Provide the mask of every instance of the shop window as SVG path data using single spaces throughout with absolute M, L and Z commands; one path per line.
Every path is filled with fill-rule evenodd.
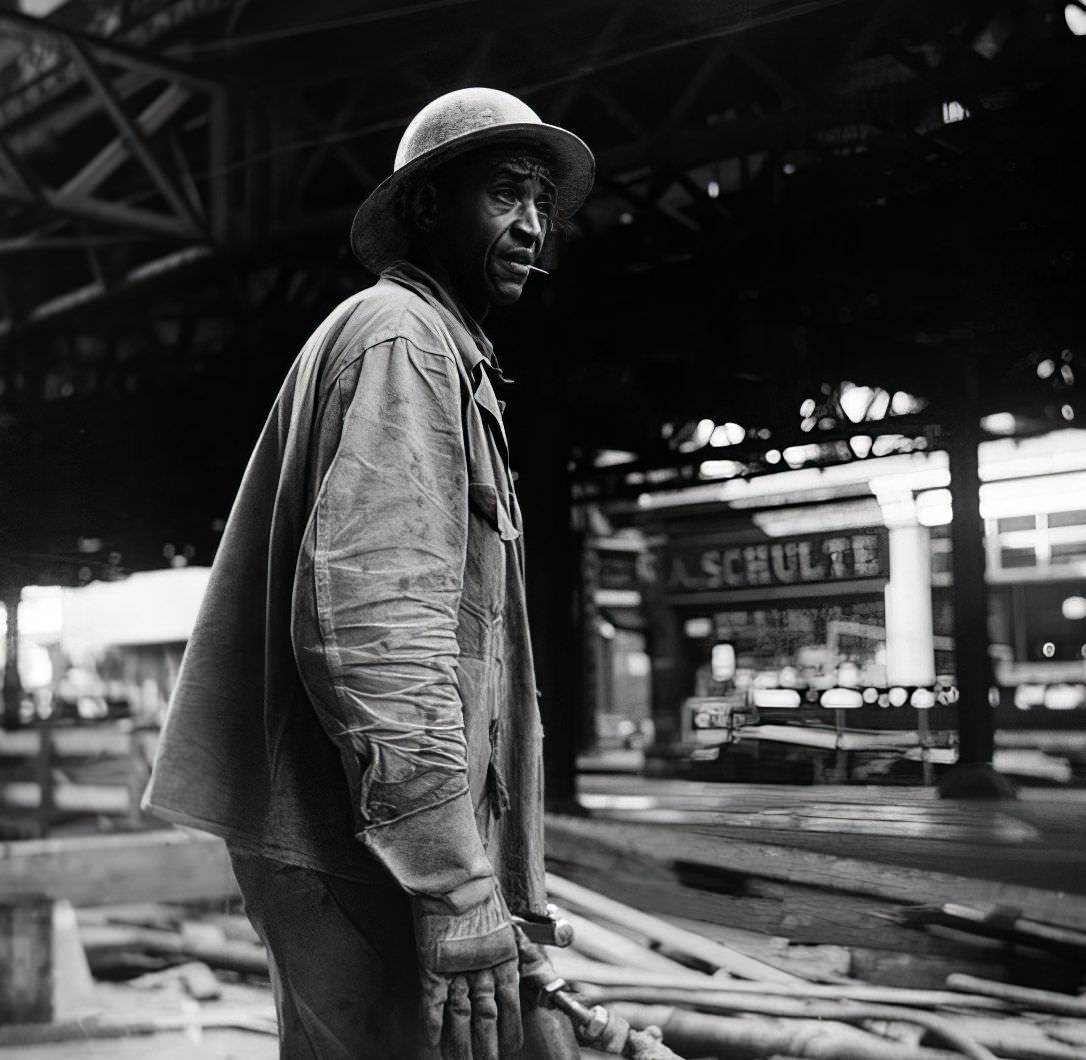
M 952 545 L 949 526 L 932 527 L 930 541 L 931 571 L 933 577 L 946 576 L 952 572 Z
M 1050 549 L 1050 565 L 1068 564 L 1078 561 L 1086 560 L 1086 541 L 1057 544 L 1051 544 Z
M 1012 568 L 1028 568 L 1036 566 L 1037 562 L 1036 552 L 1034 548 L 1002 548 L 1000 552 L 1000 566 L 1005 569 Z
M 1055 663 L 1073 661 L 1081 658 L 1081 649 L 1086 637 L 1086 616 L 1080 617 L 1080 609 L 1067 606 L 1082 588 L 1077 582 L 1025 585 L 1015 588 L 1015 601 L 1016 619 L 1023 636 L 1026 662 Z
M 714 616 L 716 642 L 734 645 L 736 665 L 734 683 L 739 690 L 751 687 L 829 687 L 837 682 L 839 670 L 845 666 L 857 683 L 879 685 L 885 684 L 885 613 L 882 599 L 845 599 L 831 604 L 795 603 L 771 607 L 718 612 Z M 709 649 L 699 672 L 707 677 L 710 672 Z
M 997 520 L 997 530 L 1001 533 L 1020 531 L 1032 531 L 1036 529 L 1036 518 L 1032 515 L 1022 516 L 1005 517 Z
M 1048 514 L 1048 526 L 1051 528 L 1081 526 L 1086 533 L 1086 508 L 1072 511 L 1055 512 Z

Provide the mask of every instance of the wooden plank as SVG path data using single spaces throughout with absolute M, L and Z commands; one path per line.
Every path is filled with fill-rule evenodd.
M 1019 907 L 1034 918 L 1086 929 L 1086 896 L 865 861 L 855 858 L 835 857 L 802 849 L 732 840 L 679 828 L 597 821 L 550 815 L 547 819 L 547 850 L 575 863 L 577 852 L 593 846 L 623 854 L 643 862 L 683 863 L 709 868 L 736 878 L 751 877 L 788 882 L 838 893 L 860 895 L 906 904 L 937 904 L 950 900 L 968 904 L 999 904 Z
M 80 930 L 80 936 L 93 969 L 103 959 L 108 962 L 108 954 L 133 952 L 176 957 L 200 961 L 210 966 L 250 974 L 266 974 L 268 970 L 267 954 L 262 944 L 224 940 L 213 928 L 210 937 L 196 937 L 203 932 L 179 933 L 148 928 L 140 928 L 109 925 L 83 925 Z
M 998 876 L 994 883 L 1027 887 L 1038 877 L 1038 866 L 1045 865 L 1068 880 L 1070 862 L 1084 859 L 1061 840 L 1058 846 L 1021 845 L 1001 845 L 996 858 L 993 844 L 941 841 L 905 837 L 869 836 L 827 831 L 790 831 L 786 828 L 775 829 L 713 824 L 713 837 L 721 847 L 730 846 L 733 841 L 812 851 L 825 857 L 855 859 L 887 866 L 900 865 L 926 875 L 941 874 L 977 880 Z M 1077 898 L 1083 899 L 1080 887 Z
M 54 726 L 51 731 L 55 756 L 59 757 L 111 755 L 124 756 L 130 754 L 132 735 L 126 728 L 102 725 L 98 726 L 74 727 Z M 40 745 L 40 731 L 35 728 L 8 732 L 0 731 L 0 757 L 27 758 L 37 755 Z
M 872 985 L 903 986 L 932 990 L 942 988 L 948 975 L 957 971 L 987 977 L 1009 974 L 1006 952 L 912 931 L 872 917 L 866 929 L 843 909 L 835 919 L 832 912 L 834 901 L 827 896 L 819 917 L 796 912 L 794 904 L 759 898 L 712 894 L 671 884 L 649 883 L 627 876 L 565 864 L 560 871 L 582 885 L 606 891 L 609 896 L 667 919 L 677 918 L 692 931 L 695 921 L 704 937 L 714 938 L 713 927 L 736 928 L 762 936 L 762 946 L 745 948 L 751 957 L 771 963 L 777 959 L 766 947 L 772 939 L 786 939 L 816 946 L 830 945 L 848 952 L 848 974 Z M 801 967 L 781 960 L 782 970 L 803 974 Z M 728 943 L 743 950 L 734 940 Z
M 848 947 L 880 947 L 894 953 L 907 952 L 966 962 L 978 953 L 975 947 L 896 925 L 876 914 L 896 908 L 891 904 L 824 894 L 815 896 L 799 893 L 769 897 L 712 893 L 673 882 L 648 881 L 604 866 L 587 866 L 585 857 L 572 862 L 548 858 L 548 868 L 616 899 L 666 918 L 681 917 L 760 933 L 769 938 L 782 938 L 801 945 L 832 945 Z
M 751 956 L 815 983 L 822 982 L 831 983 L 846 979 L 850 973 L 852 957 L 850 949 L 835 943 L 793 944 L 789 939 L 751 930 L 747 927 L 730 926 L 691 919 L 685 916 L 670 915 L 665 918 L 686 930 L 698 932 L 708 938 L 739 950 Z
M 797 978 L 775 967 L 696 933 L 688 932 L 658 917 L 553 873 L 547 872 L 547 887 L 549 895 L 565 907 L 578 910 L 587 918 L 605 921 L 625 932 L 638 935 L 656 948 L 665 949 L 687 961 L 692 960 L 717 973 L 760 981 L 790 983 Z M 581 928 L 581 924 L 575 922 L 575 932 Z M 622 959 L 615 963 L 628 963 Z
M 238 892 L 224 843 L 215 837 L 176 829 L 126 835 L 94 836 L 29 841 L 0 844 L 0 895 L 31 891 L 67 899 L 77 906 L 146 901 L 149 896 L 160 902 L 179 902 L 236 897 Z
M 117 785 L 72 784 L 56 784 L 52 789 L 50 803 L 47 807 L 50 818 L 54 812 L 124 815 L 131 810 L 131 798 L 128 788 Z M 38 782 L 21 781 L 0 784 L 0 806 L 11 809 L 34 809 L 42 807 L 41 787 Z
M 672 974 L 689 972 L 685 966 L 626 936 L 588 917 L 563 909 L 561 915 L 572 924 L 574 931 L 573 948 L 579 953 L 594 960 L 614 965 Z

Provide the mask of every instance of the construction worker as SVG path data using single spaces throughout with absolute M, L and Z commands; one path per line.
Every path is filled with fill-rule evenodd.
M 578 1056 L 568 1023 L 518 997 L 518 950 L 510 913 L 531 918 L 545 914 L 540 728 L 524 597 L 522 531 L 501 411 L 492 383 L 501 369 L 480 324 L 490 307 L 516 302 L 555 223 L 577 210 L 591 187 L 595 162 L 584 143 L 504 92 L 475 87 L 443 95 L 418 112 L 400 141 L 393 173 L 360 205 L 351 230 L 352 249 L 379 281 L 338 306 L 313 334 L 290 370 L 251 459 L 225 531 L 165 723 L 145 807 L 164 818 L 224 836 L 249 916 L 267 945 L 280 1025 L 281 1055 L 289 1060 L 448 1057 L 500 1060 L 529 1055 Z M 530 1046 L 542 1024 L 550 1053 Z

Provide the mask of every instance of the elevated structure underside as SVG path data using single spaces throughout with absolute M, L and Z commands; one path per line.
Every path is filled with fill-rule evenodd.
M 72 3 L 39 18 L 0 9 L 0 488 L 7 499 L 0 532 L 9 581 L 75 580 L 164 563 L 163 546 L 208 561 L 249 450 L 285 367 L 318 319 L 369 278 L 350 257 L 345 237 L 354 206 L 386 174 L 404 123 L 421 104 L 445 90 L 480 82 L 520 93 L 547 119 L 579 132 L 598 154 L 599 183 L 581 215 L 554 242 L 550 277 L 536 279 L 520 307 L 489 322 L 510 375 L 512 430 L 526 490 L 561 480 L 571 459 L 589 494 L 611 495 L 633 488 L 625 471 L 598 471 L 598 450 L 624 449 L 670 489 L 708 458 L 729 457 L 744 474 L 767 470 L 765 450 L 879 430 L 930 440 L 983 412 L 1010 411 L 1031 431 L 1072 421 L 1083 346 L 1083 193 L 1086 63 L 1057 3 L 838 0 L 644 3 L 563 0 L 534 7 L 474 0 L 402 5 L 324 0 L 301 9 L 284 1 Z M 841 379 L 918 396 L 922 411 L 857 428 L 834 402 Z M 722 450 L 679 452 L 682 425 L 703 418 L 741 423 L 748 433 Z M 798 408 L 809 397 L 821 404 L 814 433 L 801 430 Z

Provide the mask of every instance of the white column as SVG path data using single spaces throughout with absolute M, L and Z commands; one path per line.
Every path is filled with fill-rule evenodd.
M 935 679 L 929 529 L 916 522 L 915 504 L 904 505 L 899 497 L 893 507 L 893 518 L 888 519 L 890 579 L 885 591 L 887 681 L 889 685 L 931 686 Z

